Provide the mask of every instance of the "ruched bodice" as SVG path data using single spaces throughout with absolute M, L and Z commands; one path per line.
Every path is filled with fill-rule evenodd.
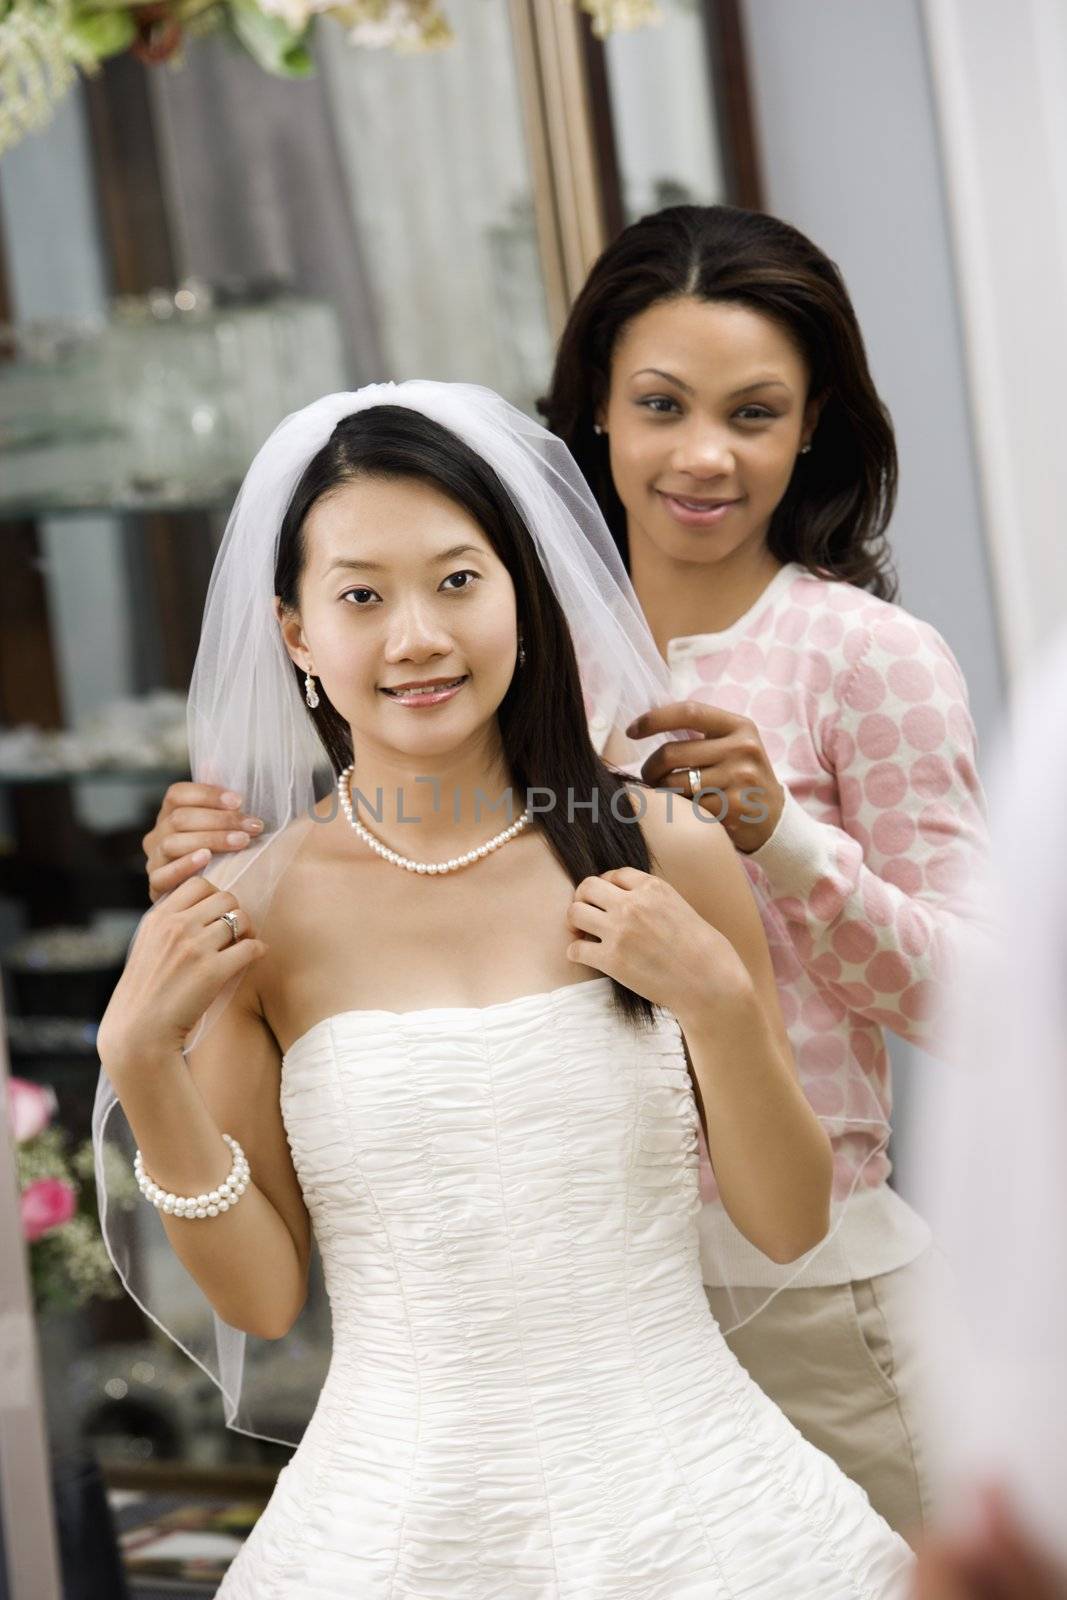
M 227 1600 L 647 1600 L 721 1600 L 742 1596 L 853 1599 L 906 1595 L 910 1554 L 833 1464 L 806 1443 L 736 1363 L 708 1310 L 699 1267 L 697 1115 L 677 1021 L 659 1009 L 652 1028 L 633 1027 L 615 1012 L 610 982 L 602 977 L 484 1007 L 344 1012 L 325 1019 L 295 1041 L 284 1059 L 281 1111 L 322 1258 L 334 1326 L 331 1368 L 305 1438 L 219 1592 Z

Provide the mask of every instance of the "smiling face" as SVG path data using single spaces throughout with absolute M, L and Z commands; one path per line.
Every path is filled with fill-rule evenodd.
M 517 652 L 516 602 L 513 581 L 477 521 L 439 490 L 420 481 L 363 477 L 341 485 L 314 504 L 303 523 L 306 557 L 299 587 L 299 613 L 280 613 L 283 638 L 292 660 L 318 677 L 334 707 L 348 722 L 357 740 L 391 754 L 427 757 L 456 753 L 467 741 L 495 727 L 495 714 L 512 680 Z M 422 685 L 423 692 L 399 692 Z
M 613 352 L 609 394 L 598 420 L 608 434 L 612 475 L 625 510 L 632 556 L 643 542 L 671 560 L 717 563 L 764 544 L 773 512 L 788 488 L 800 447 L 811 438 L 818 406 L 808 400 L 808 367 L 802 354 L 778 323 L 744 305 L 684 298 L 653 304 L 624 327 Z

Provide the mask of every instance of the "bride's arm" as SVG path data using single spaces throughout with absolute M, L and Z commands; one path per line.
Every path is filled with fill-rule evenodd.
M 704 1111 L 707 1144 L 723 1206 L 747 1239 L 773 1261 L 793 1261 L 818 1244 L 829 1226 L 833 1167 L 831 1144 L 801 1089 L 777 997 L 771 956 L 749 882 L 723 828 L 664 790 L 633 790 L 643 832 L 654 859 L 654 873 L 622 866 L 578 883 L 568 911 L 569 959 L 595 968 L 676 1014 L 684 1034 Z
M 793 1260 L 817 1244 L 827 1232 L 832 1181 L 832 1147 L 800 1085 L 781 1012 L 768 945 L 749 882 L 727 834 L 718 823 L 696 817 L 689 803 L 659 791 L 643 791 L 649 804 L 643 827 L 660 874 L 704 921 L 727 941 L 741 964 L 732 963 L 719 943 L 706 944 L 696 928 L 692 939 L 676 941 L 675 959 L 681 970 L 676 1012 L 686 1040 L 703 1105 L 709 1154 L 723 1203 L 734 1224 L 765 1254 L 779 1263 Z
M 221 1134 L 230 1134 L 243 1148 L 252 1172 L 249 1186 L 236 1204 L 219 1216 L 193 1220 L 159 1212 L 171 1245 L 220 1317 L 234 1328 L 270 1339 L 287 1333 L 306 1300 L 311 1226 L 292 1163 L 280 1110 L 280 1054 L 275 1039 L 255 1007 L 250 973 L 246 973 L 236 993 L 201 1043 L 186 1056 L 168 1029 L 147 1027 L 116 994 L 100 1028 L 100 1055 L 142 1154 L 145 1171 L 165 1191 L 184 1196 L 207 1194 L 226 1179 L 233 1157 Z M 137 994 L 136 1011 L 166 1010 L 167 990 L 152 969 L 154 928 L 140 934 L 133 953 L 142 962 L 128 969 L 120 985 Z M 197 892 L 184 886 L 172 898 L 174 903 Z M 222 954 L 220 962 L 240 958 L 238 948 Z

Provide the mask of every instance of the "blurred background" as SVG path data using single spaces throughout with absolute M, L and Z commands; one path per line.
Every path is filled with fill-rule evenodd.
M 809 233 L 843 268 L 866 336 L 874 378 L 897 426 L 902 485 L 891 533 L 905 607 L 938 627 L 962 663 L 985 746 L 1022 672 L 1067 613 L 1067 459 L 1057 425 L 1067 353 L 1067 7 L 1048 0 L 659 0 L 660 23 L 598 36 L 591 14 L 561 0 L 446 0 L 448 43 L 433 0 L 356 2 L 342 23 L 303 0 L 222 0 L 226 28 L 209 34 L 201 0 L 154 3 L 82 13 L 64 45 L 46 0 L 0 0 L 0 956 L 9 1072 L 42 1092 L 25 1098 L 21 1140 L 0 1155 L 5 1234 L 0 1312 L 0 1500 L 12 1595 L 70 1597 L 210 1593 L 288 1453 L 224 1430 L 215 1388 L 118 1293 L 94 1236 L 92 1178 L 83 1156 L 96 1077 L 95 1029 L 147 896 L 141 844 L 168 782 L 185 774 L 184 703 L 208 577 L 233 492 L 251 456 L 280 417 L 323 391 L 412 376 L 485 382 L 530 411 L 544 388 L 565 312 L 598 251 L 630 219 L 674 201 L 726 201 L 776 212 Z M 321 1367 L 291 1348 L 269 1382 L 280 1413 L 315 1394 Z M 17 1237 L 16 1179 L 56 1205 L 25 1261 Z M 154 1214 L 143 1240 L 154 1271 L 175 1270 Z M 924 1062 L 894 1039 L 899 1103 Z M 47 1532 L 47 1503 L 57 1506 L 62 1563 Z M 896 1149 L 896 1183 L 908 1193 L 908 1149 Z M 45 1410 L 38 1405 L 34 1338 L 43 1359 Z

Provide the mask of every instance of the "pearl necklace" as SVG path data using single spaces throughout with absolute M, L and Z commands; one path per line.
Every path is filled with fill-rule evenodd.
M 350 778 L 354 768 L 354 763 L 338 774 L 337 785 L 340 804 L 350 825 L 360 838 L 383 859 L 410 872 L 429 875 L 438 875 L 455 871 L 489 855 L 522 831 L 532 819 L 528 809 L 505 830 L 482 845 L 462 855 L 440 863 L 419 862 L 404 856 L 388 847 L 355 817 L 351 799 Z

